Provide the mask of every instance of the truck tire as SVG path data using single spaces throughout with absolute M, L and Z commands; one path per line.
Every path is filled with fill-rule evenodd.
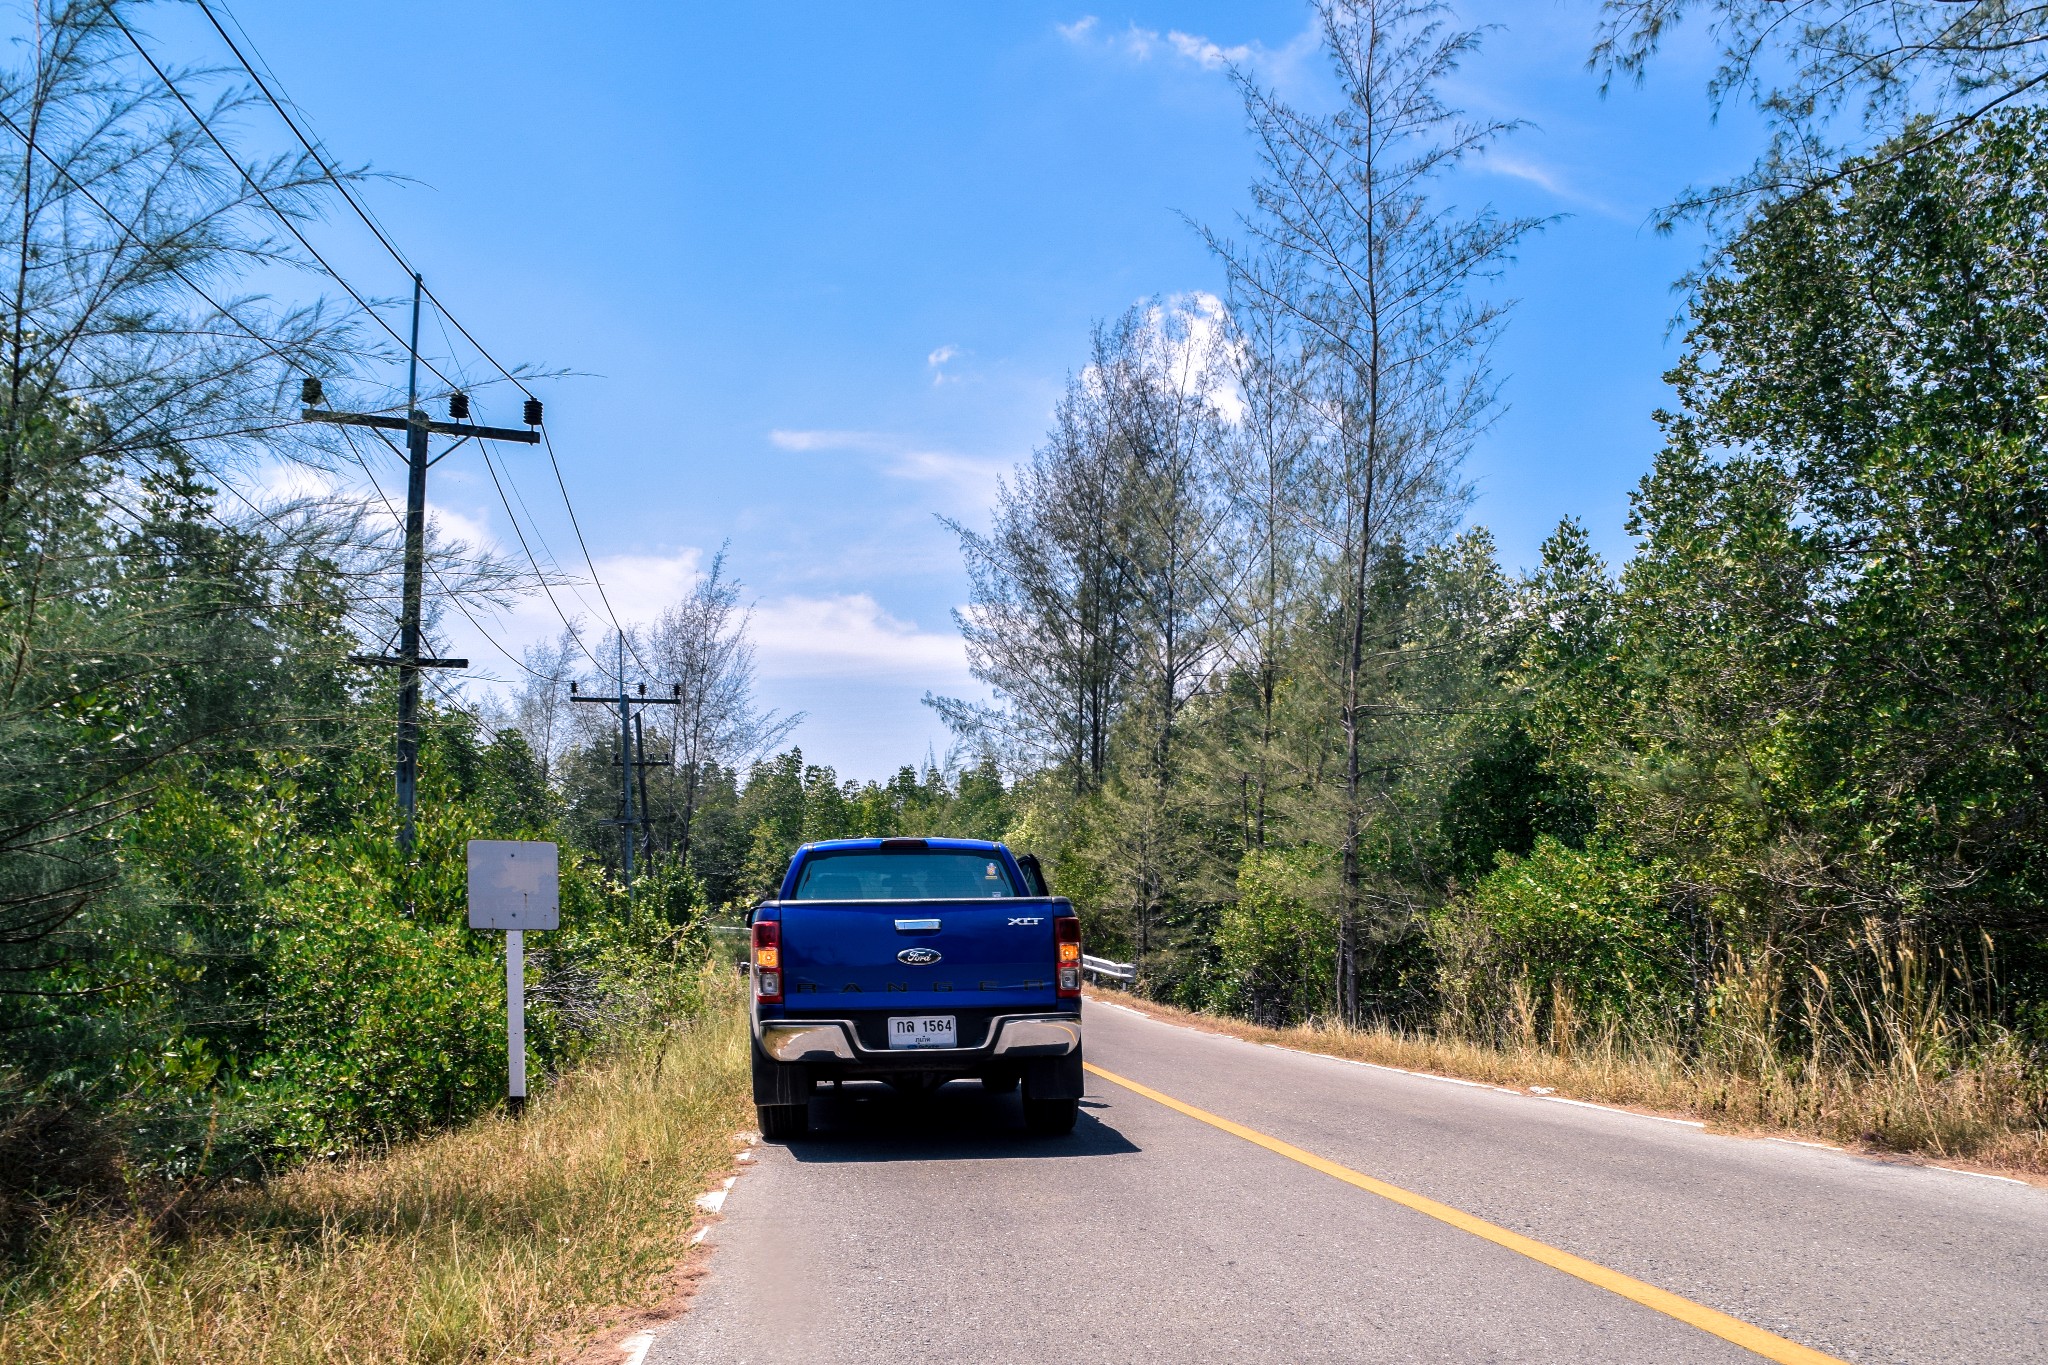
M 769 1104 L 756 1106 L 758 1125 L 764 1140 L 786 1142 L 804 1137 L 809 1132 L 808 1104 Z
M 1058 1136 L 1070 1133 L 1076 1124 L 1078 1113 L 1078 1100 L 1070 1098 L 1060 1099 L 1034 1099 L 1027 1096 L 1023 1102 L 1026 1127 L 1031 1134 L 1039 1136 Z
M 805 1065 L 779 1063 L 766 1057 L 757 1044 L 751 1048 L 752 1098 L 756 1106 L 802 1106 L 815 1092 L 815 1079 Z

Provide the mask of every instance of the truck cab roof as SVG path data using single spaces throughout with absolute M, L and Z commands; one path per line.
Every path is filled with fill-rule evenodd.
M 962 854 L 989 859 L 1001 863 L 1015 887 L 1025 890 L 1032 888 L 1034 879 L 1028 876 L 1007 847 L 1000 842 L 976 839 L 908 837 L 872 837 L 815 841 L 800 846 L 791 860 L 777 895 L 777 901 L 791 899 L 808 861 L 821 857 L 852 853 L 909 854 Z
M 1007 851 L 1006 846 L 997 841 L 939 837 L 869 837 L 823 840 L 802 844 L 799 851 L 816 851 L 854 849 L 900 849 L 906 851 L 923 848 L 951 851 L 988 852 Z

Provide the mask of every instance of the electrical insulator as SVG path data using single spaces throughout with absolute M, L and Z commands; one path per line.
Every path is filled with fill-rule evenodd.
M 641 696 L 646 696 L 647 690 L 645 682 L 638 684 L 638 694 Z
M 321 380 L 315 377 L 307 376 L 302 379 L 301 390 L 301 402 L 308 406 L 320 406 L 325 402 Z
M 457 421 L 468 421 L 470 417 L 470 401 L 466 394 L 458 391 L 451 394 L 448 400 L 448 408 L 450 419 Z
M 543 415 L 543 408 L 541 400 L 534 398 L 529 398 L 524 402 L 523 415 L 524 423 L 532 428 L 542 425 Z
M 577 683 L 572 680 L 569 685 L 570 694 L 573 696 L 577 694 Z

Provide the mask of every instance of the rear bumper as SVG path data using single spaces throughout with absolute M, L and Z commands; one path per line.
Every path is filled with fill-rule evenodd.
M 753 1032 L 763 1055 L 777 1062 L 822 1066 L 829 1072 L 837 1064 L 855 1069 L 874 1067 L 910 1070 L 970 1070 L 987 1062 L 1062 1057 L 1081 1051 L 1081 1019 L 1079 1013 L 1023 1013 L 992 1018 L 984 1045 L 964 1048 L 876 1049 L 863 1046 L 856 1021 L 849 1019 L 755 1019 Z

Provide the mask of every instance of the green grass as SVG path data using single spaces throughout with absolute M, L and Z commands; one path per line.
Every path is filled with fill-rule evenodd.
M 626 1038 L 604 1056 L 553 1082 L 521 1121 L 493 1118 L 367 1157 L 310 1167 L 254 1187 L 210 1192 L 176 1216 L 72 1212 L 50 1227 L 33 1264 L 0 1287 L 0 1360 L 77 1365 L 484 1361 L 568 1359 L 611 1314 L 660 1297 L 663 1273 L 685 1254 L 694 1197 L 731 1166 L 737 1135 L 751 1128 L 744 1008 L 729 976 L 707 974 L 707 1006 L 699 1017 Z

